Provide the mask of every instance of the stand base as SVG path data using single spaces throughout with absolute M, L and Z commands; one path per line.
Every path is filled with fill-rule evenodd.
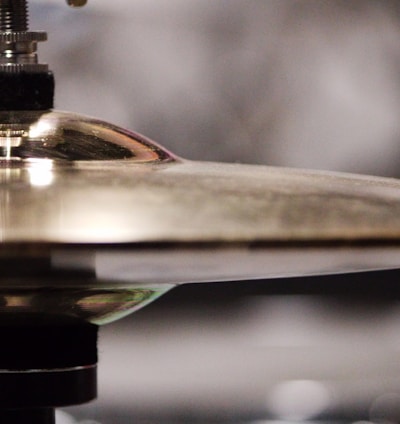
M 40 409 L 28 409 L 6 410 L 0 410 L 0 423 L 5 424 L 55 424 L 55 413 L 54 409 L 50 408 L 44 408 Z
M 75 369 L 43 370 L 11 372 L 4 372 L 0 371 L 0 387 L 2 394 L 0 401 L 0 410 L 7 410 L 28 409 L 32 410 L 50 407 L 59 407 L 83 404 L 91 401 L 95 399 L 97 394 L 97 365 Z M 0 414 L 0 423 L 3 424 L 3 422 Z
M 95 399 L 97 394 L 97 326 L 70 319 L 66 317 L 31 316 L 16 314 L 8 316 L 4 314 L 1 318 L 0 331 L 1 348 L 0 353 L 0 424 L 55 424 L 55 412 L 54 408 L 82 404 Z

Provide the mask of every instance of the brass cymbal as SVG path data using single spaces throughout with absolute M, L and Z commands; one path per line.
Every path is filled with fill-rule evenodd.
M 37 113 L 0 112 L 0 147 L 2 151 L 0 177 L 2 204 L 0 227 L 2 244 L 11 242 L 100 244 L 143 243 L 257 243 L 272 246 L 307 244 L 388 244 L 400 242 L 400 182 L 392 179 L 270 167 L 188 161 L 178 158 L 146 138 L 94 119 L 59 112 Z
M 2 286 L 14 289 L 52 288 L 125 290 L 149 288 L 155 293 L 179 283 L 244 279 L 345 272 L 399 267 L 400 263 L 400 182 L 394 179 L 248 165 L 194 162 L 179 158 L 144 137 L 94 119 L 61 112 L 0 112 L 0 146 L 2 154 L 0 165 L 0 267 L 3 273 Z

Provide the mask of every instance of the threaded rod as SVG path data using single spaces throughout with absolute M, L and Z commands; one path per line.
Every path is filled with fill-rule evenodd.
M 0 0 L 0 31 L 5 32 L 20 32 L 28 30 L 28 7 L 27 0 Z

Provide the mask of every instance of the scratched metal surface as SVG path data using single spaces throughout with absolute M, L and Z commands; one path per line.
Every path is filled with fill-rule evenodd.
M 400 243 L 400 182 L 394 179 L 248 165 L 195 162 L 180 159 L 144 137 L 91 118 L 56 112 L 29 114 L 25 113 L 5 112 L 0 115 L 0 138 L 2 153 L 0 172 L 0 230 L 2 258 L 8 261 L 11 257 L 47 259 L 46 271 L 87 270 L 100 280 L 127 282 L 180 283 L 338 272 L 398 267 Z
M 0 116 L 2 158 L 0 172 L 1 219 L 0 224 L 2 242 L 113 243 L 168 242 L 328 242 L 343 241 L 360 242 L 364 240 L 379 242 L 400 241 L 400 181 L 392 179 L 258 166 L 184 161 L 175 157 L 143 137 L 102 122 L 78 116 L 53 112 L 34 116 L 29 120 L 18 122 L 19 115 L 7 113 Z M 10 137 L 7 131 L 11 124 L 14 132 Z M 27 135 L 20 136 L 23 129 Z

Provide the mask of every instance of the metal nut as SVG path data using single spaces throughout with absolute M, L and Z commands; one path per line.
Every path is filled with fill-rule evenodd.
M 47 40 L 47 33 L 43 31 L 38 31 L 34 32 L 30 31 L 8 32 L 0 32 L 0 42 L 10 43 L 23 42 L 39 42 Z

